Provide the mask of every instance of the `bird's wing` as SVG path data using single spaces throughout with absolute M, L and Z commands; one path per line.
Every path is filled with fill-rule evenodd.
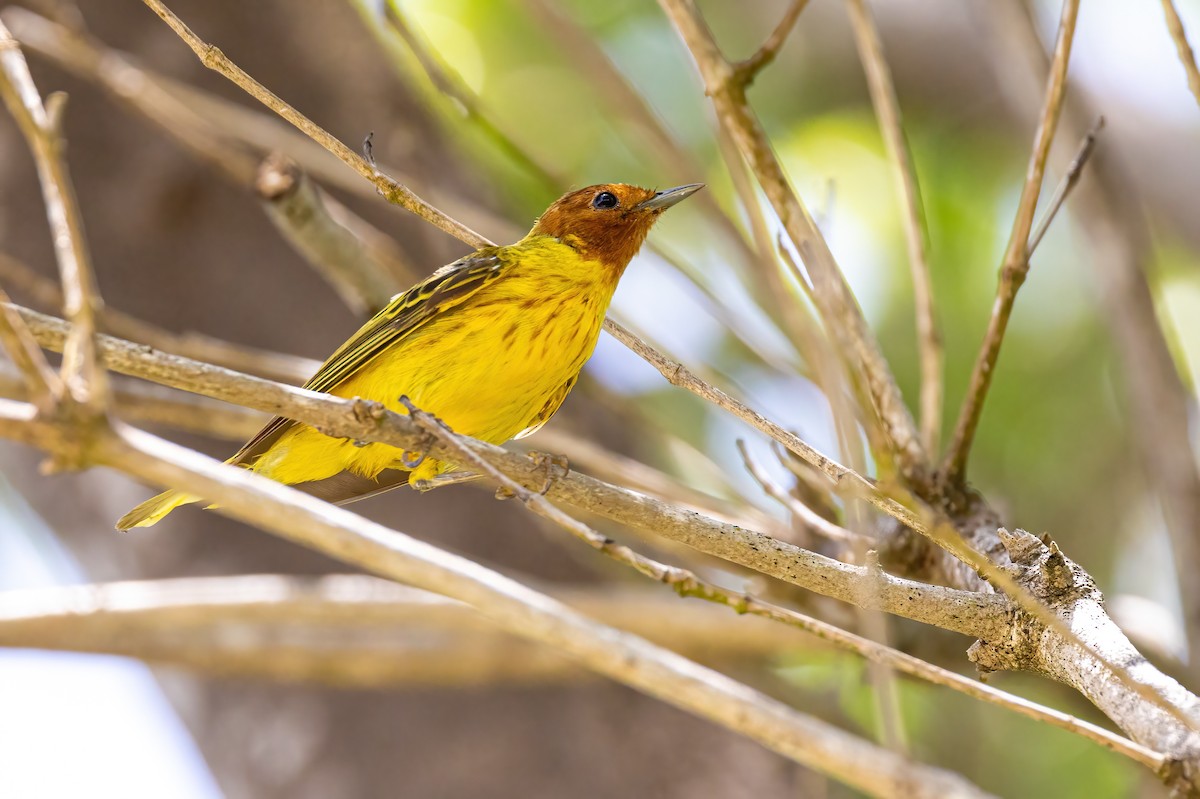
M 497 247 L 489 247 L 477 251 L 438 270 L 421 283 L 398 295 L 330 356 L 303 388 L 328 393 L 384 351 L 438 314 L 461 303 L 500 276 L 505 270 L 506 261 Z M 230 463 L 247 464 L 266 451 L 293 422 L 283 417 L 276 417 L 253 438 L 231 459 Z

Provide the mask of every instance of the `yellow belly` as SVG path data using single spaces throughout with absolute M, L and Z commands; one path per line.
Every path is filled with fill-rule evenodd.
M 417 407 L 438 416 L 456 432 L 498 445 L 543 422 L 556 411 L 595 346 L 611 292 L 604 286 L 559 279 L 540 286 L 529 280 L 497 281 L 441 317 L 431 320 L 356 372 L 330 393 L 347 398 L 360 397 L 380 402 L 396 412 L 407 413 L 399 398 L 406 395 Z M 402 452 L 387 445 L 356 446 L 353 442 L 326 436 L 309 427 L 297 425 L 287 432 L 250 468 L 287 485 L 321 480 L 347 470 L 373 479 L 385 468 L 402 468 Z M 410 483 L 430 478 L 454 466 L 428 459 L 410 474 Z

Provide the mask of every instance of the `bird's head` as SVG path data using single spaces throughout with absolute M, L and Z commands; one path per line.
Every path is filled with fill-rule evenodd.
M 637 252 L 657 218 L 667 209 L 693 194 L 705 184 L 685 185 L 661 191 L 650 190 L 627 184 L 600 184 L 577 190 L 564 195 L 546 210 L 538 220 L 529 235 L 551 236 L 579 251 L 585 257 L 615 270 L 618 277 Z

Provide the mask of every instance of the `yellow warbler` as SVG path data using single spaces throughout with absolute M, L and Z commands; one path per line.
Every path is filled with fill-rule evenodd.
M 691 184 L 658 192 L 624 184 L 603 184 L 568 193 L 553 204 L 521 241 L 509 246 L 483 248 L 436 271 L 429 278 L 396 297 L 327 360 L 305 387 L 345 398 L 359 397 L 378 401 L 396 412 L 407 413 L 398 398 L 406 395 L 415 406 L 438 416 L 456 432 L 497 444 L 535 432 L 558 410 L 594 349 L 604 317 L 620 277 L 660 214 L 703 186 Z M 277 416 L 228 462 L 333 501 L 346 501 L 407 481 L 414 485 L 452 468 L 429 457 L 409 472 L 403 451 L 385 444 L 367 444 L 326 436 L 309 426 Z M 167 491 L 137 506 L 117 522 L 118 529 L 152 525 L 178 506 L 201 499 L 179 491 Z

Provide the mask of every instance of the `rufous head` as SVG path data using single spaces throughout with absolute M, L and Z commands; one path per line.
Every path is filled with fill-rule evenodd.
M 697 191 L 705 185 L 698 183 L 657 191 L 626 184 L 599 184 L 567 193 L 548 208 L 537 221 L 530 234 L 551 236 L 574 248 L 590 260 L 595 260 L 616 271 L 618 277 L 640 248 L 653 224 L 664 211 Z

